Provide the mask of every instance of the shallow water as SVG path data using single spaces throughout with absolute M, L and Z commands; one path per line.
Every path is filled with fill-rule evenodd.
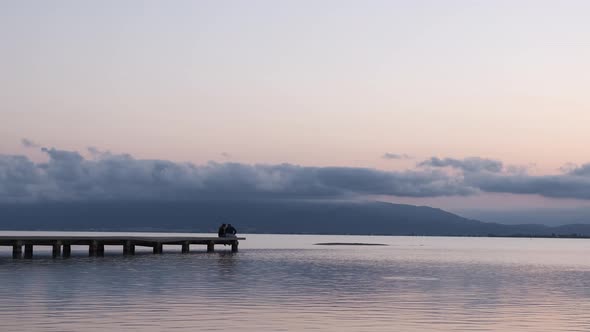
M 180 248 L 174 246 L 166 247 L 164 255 L 152 255 L 147 249 L 135 256 L 122 256 L 118 247 L 107 248 L 106 258 L 88 258 L 86 247 L 74 247 L 73 258 L 52 260 L 48 249 L 36 251 L 34 260 L 12 260 L 9 248 L 0 248 L 0 331 L 158 331 L 176 329 L 182 331 L 208 330 L 275 331 L 584 331 L 590 330 L 590 240 L 572 239 L 512 239 L 490 238 L 336 236 L 264 235 L 244 235 L 248 238 L 240 244 L 240 253 L 232 254 L 221 246 L 213 254 L 207 254 L 204 247 L 193 246 L 191 254 L 179 254 Z M 313 246 L 319 242 L 353 242 L 386 243 L 386 247 L 349 247 Z

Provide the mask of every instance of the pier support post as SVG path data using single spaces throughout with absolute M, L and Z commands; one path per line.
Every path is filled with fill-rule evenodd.
M 103 257 L 105 252 L 104 243 L 99 242 L 97 245 L 97 250 L 96 255 L 100 257 Z
M 126 241 L 123 247 L 123 251 L 124 255 L 134 255 L 135 253 L 135 245 L 131 242 L 133 241 Z
M 64 244 L 63 247 L 62 256 L 65 258 L 69 258 L 71 255 L 71 245 L 69 244 Z
M 93 240 L 89 245 L 89 255 L 90 257 L 94 257 L 97 256 L 98 248 L 98 241 Z
M 25 244 L 25 250 L 24 257 L 28 259 L 31 259 L 33 256 L 33 245 L 31 244 Z
M 61 243 L 59 242 L 57 242 L 52 244 L 52 257 L 55 258 L 56 258 L 61 256 Z
M 214 252 L 214 243 L 215 242 L 211 241 L 207 243 L 207 252 L 212 253 L 210 252 Z
M 231 247 L 231 251 L 234 253 L 238 252 L 238 243 L 240 243 L 236 240 L 237 241 L 232 242 Z
M 163 252 L 163 245 L 160 243 L 158 243 L 154 245 L 153 249 L 153 253 L 156 254 L 162 254 Z
M 13 253 L 12 255 L 14 259 L 22 258 L 22 243 L 20 242 L 18 242 L 13 245 Z
M 190 243 L 187 241 L 182 243 L 182 253 L 189 253 L 190 251 Z

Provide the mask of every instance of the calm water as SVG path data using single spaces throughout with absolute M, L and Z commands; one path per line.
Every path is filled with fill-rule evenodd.
M 153 255 L 146 251 L 132 257 L 121 256 L 119 248 L 108 248 L 105 258 L 88 258 L 84 247 L 74 248 L 74 257 L 67 259 L 51 259 L 49 251 L 37 252 L 34 260 L 12 260 L 8 248 L 0 249 L 0 331 L 161 331 L 175 329 L 182 331 L 212 330 L 227 331 L 562 331 L 590 331 L 590 240 L 406 237 L 245 235 L 248 239 L 241 243 L 239 253 L 233 255 L 220 247 L 217 253 L 207 254 L 202 246 L 193 246 L 193 254 L 181 255 L 178 247 L 165 247 L 164 255 Z M 320 247 L 313 243 L 337 241 L 387 243 L 388 247 Z

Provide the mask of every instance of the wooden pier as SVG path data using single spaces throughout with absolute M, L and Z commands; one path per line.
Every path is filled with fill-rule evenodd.
M 10 236 L 0 236 L 0 246 L 12 246 L 13 258 L 32 258 L 34 246 L 48 246 L 52 247 L 52 253 L 53 257 L 71 257 L 71 245 L 84 246 L 88 246 L 88 250 L 89 256 L 103 256 L 105 246 L 121 246 L 124 255 L 134 255 L 136 246 L 149 247 L 153 248 L 153 254 L 159 254 L 163 253 L 163 245 L 177 245 L 181 247 L 181 253 L 190 253 L 190 245 L 207 245 L 207 252 L 214 252 L 214 248 L 216 244 L 230 245 L 232 252 L 237 252 L 239 241 L 246 238 L 229 237 L 184 237 L 174 236 L 170 237 L 140 236 L 126 236 L 122 235 L 104 236 L 68 236 L 49 235 L 33 236 L 26 236 L 12 235 Z

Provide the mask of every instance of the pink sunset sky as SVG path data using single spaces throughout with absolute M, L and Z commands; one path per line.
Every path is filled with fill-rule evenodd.
M 489 183 L 492 177 L 470 181 L 470 185 L 483 193 L 471 196 L 401 197 L 382 191 L 361 193 L 391 201 L 454 208 L 472 206 L 489 207 L 588 206 L 583 165 L 590 161 L 587 144 L 590 140 L 590 19 L 590 1 L 96 1 L 23 1 L 1 2 L 0 8 L 0 155 L 22 155 L 39 164 L 49 159 L 41 147 L 77 152 L 91 160 L 88 146 L 118 154 L 129 154 L 138 160 L 155 159 L 202 165 L 208 162 L 275 165 L 284 163 L 319 168 L 330 166 L 369 169 L 385 172 L 405 172 L 428 167 L 443 167 L 452 173 L 463 166 L 424 164 L 433 157 L 461 161 L 471 157 L 502 162 L 501 174 L 514 174 L 514 169 L 554 186 L 571 185 L 576 194 L 536 191 L 537 181 L 523 189 L 504 189 Z

